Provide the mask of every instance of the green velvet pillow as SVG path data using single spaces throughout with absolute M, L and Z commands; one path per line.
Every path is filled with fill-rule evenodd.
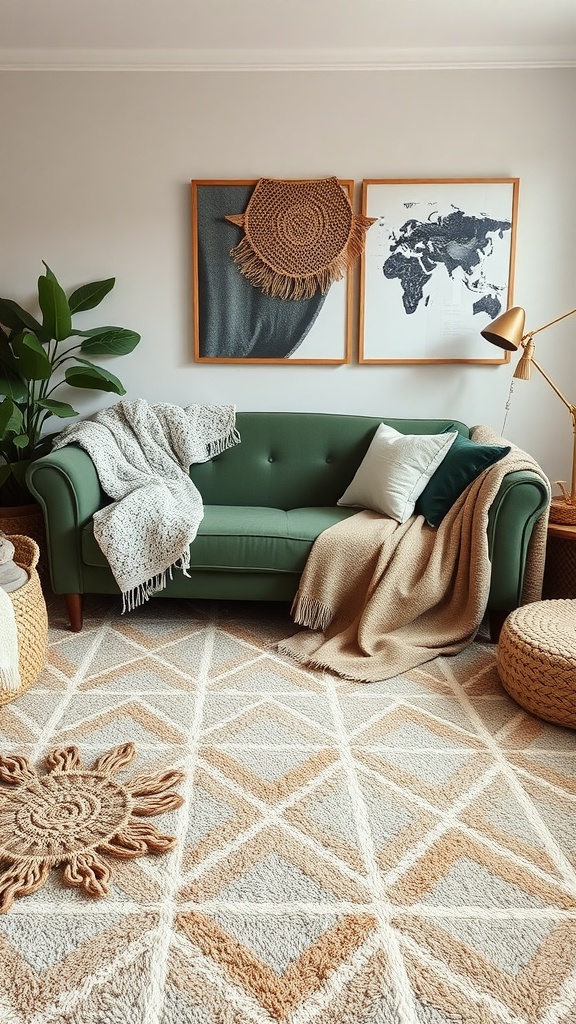
M 483 471 L 498 461 L 510 452 L 510 446 L 480 445 L 458 434 L 444 458 L 416 502 L 415 513 L 423 515 L 429 525 L 437 527 L 457 499 L 471 482 Z

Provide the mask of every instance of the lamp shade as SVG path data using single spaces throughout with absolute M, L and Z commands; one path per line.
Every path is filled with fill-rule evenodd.
M 481 331 L 481 335 L 490 342 L 500 348 L 511 351 L 519 349 L 522 340 L 525 322 L 525 310 L 521 307 L 512 307 L 491 322 L 485 330 Z

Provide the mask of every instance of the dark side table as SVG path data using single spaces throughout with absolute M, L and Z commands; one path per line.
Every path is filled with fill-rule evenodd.
M 544 599 L 576 598 L 576 526 L 552 523 L 548 523 L 548 530 L 545 569 L 543 587 L 543 595 Z

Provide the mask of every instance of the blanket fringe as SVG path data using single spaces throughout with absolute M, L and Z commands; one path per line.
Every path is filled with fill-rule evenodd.
M 220 454 L 230 447 L 241 442 L 241 437 L 237 429 L 235 427 L 230 430 L 228 434 L 220 438 L 218 438 L 208 442 L 207 446 L 208 458 L 210 459 Z
M 329 607 L 318 601 L 302 594 L 298 591 L 294 599 L 291 610 L 291 615 L 296 623 L 307 627 L 315 631 L 319 631 L 324 632 L 332 621 L 334 613 Z
M 272 644 L 273 648 L 279 653 L 313 670 L 317 670 L 334 674 L 334 670 L 333 666 L 323 661 L 301 651 L 294 651 L 290 645 L 290 640 L 294 638 L 287 638 L 289 639 Z M 366 678 L 361 675 L 354 675 L 339 671 L 338 674 L 343 679 L 355 682 L 369 683 L 374 680 Z
M 189 577 L 190 557 L 189 549 L 170 566 L 162 572 L 155 575 L 148 580 L 122 593 L 122 614 L 141 606 L 149 600 L 152 596 L 166 587 L 168 579 L 172 580 L 174 569 L 180 569 L 185 577 Z
M 5 666 L 0 669 L 0 696 L 4 693 L 9 693 L 11 694 L 17 692 L 20 686 L 20 674 L 18 666 Z

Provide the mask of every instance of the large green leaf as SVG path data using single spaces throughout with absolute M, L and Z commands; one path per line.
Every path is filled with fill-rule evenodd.
M 38 288 L 39 302 L 43 317 L 43 333 L 56 340 L 61 341 L 70 336 L 72 328 L 70 307 L 64 291 L 50 270 L 47 267 L 47 274 L 38 278 Z
M 77 289 L 70 295 L 68 300 L 70 309 L 72 314 L 83 311 L 95 308 L 110 291 L 114 287 L 115 281 L 115 277 L 101 281 L 95 282 L 82 286 Z
M 23 421 L 22 412 L 14 402 L 9 398 L 5 398 L 0 404 L 0 438 L 5 438 L 9 433 L 18 434 L 22 427 Z
M 13 443 L 15 447 L 19 449 L 23 449 L 29 446 L 30 442 L 30 437 L 26 434 L 21 434 L 13 438 Z
M 77 332 L 84 340 L 81 345 L 81 351 L 94 355 L 123 355 L 132 352 L 142 338 L 139 334 L 131 330 L 115 327 L 105 327 L 85 332 Z
M 15 373 L 7 367 L 0 368 L 0 396 L 5 396 L 12 399 L 17 402 L 24 402 L 27 397 L 28 391 L 26 383 L 20 375 Z
M 23 376 L 28 380 L 49 380 L 52 374 L 52 364 L 36 335 L 30 332 L 26 332 L 13 340 L 13 347 L 18 359 L 19 368 Z
M 48 410 L 51 414 L 61 418 L 67 418 L 77 416 L 79 414 L 70 404 L 50 399 L 39 400 L 35 403 L 42 408 Z
M 0 321 L 7 329 L 20 331 L 24 328 L 34 331 L 40 330 L 41 325 L 34 317 L 12 300 L 0 298 Z
M 53 281 L 58 284 L 59 283 L 54 273 L 48 265 L 43 259 L 42 262 L 45 268 L 46 272 L 45 276 Z
M 126 391 L 119 379 L 107 371 L 85 360 L 77 358 L 78 365 L 69 367 L 65 371 L 65 380 L 72 386 L 84 389 L 91 389 L 124 395 Z
M 6 367 L 14 373 L 18 374 L 18 362 L 14 355 L 11 345 L 11 341 L 8 340 L 4 334 L 0 338 L 0 364 Z

